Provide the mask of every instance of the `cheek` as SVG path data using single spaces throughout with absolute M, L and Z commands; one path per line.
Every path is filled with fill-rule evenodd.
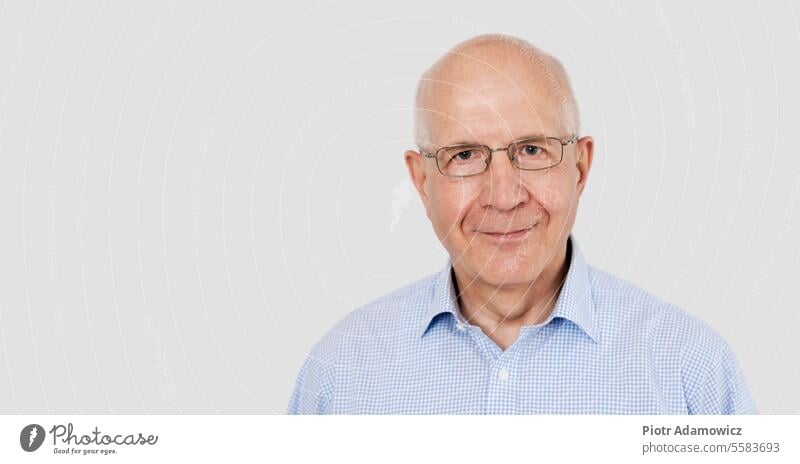
M 568 211 L 576 197 L 577 193 L 570 182 L 568 176 L 547 175 L 528 187 L 534 201 L 540 205 L 545 210 L 552 214 L 556 214 Z
M 431 197 L 431 207 L 432 215 L 431 219 L 436 230 L 442 237 L 447 234 L 461 233 L 461 224 L 471 205 L 474 202 L 475 194 L 473 190 L 466 182 L 453 183 L 455 184 L 433 186 L 430 191 Z

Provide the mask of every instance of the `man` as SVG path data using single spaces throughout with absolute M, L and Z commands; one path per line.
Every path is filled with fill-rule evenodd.
M 586 184 L 593 157 L 593 138 L 579 135 L 578 111 L 567 76 L 560 62 L 523 40 L 503 35 L 484 35 L 459 44 L 437 61 L 420 79 L 416 102 L 416 135 L 419 151 L 406 151 L 405 162 L 435 232 L 451 258 L 445 270 L 359 308 L 341 321 L 315 345 L 299 374 L 288 413 L 367 413 L 512 414 L 516 413 L 671 414 L 723 414 L 756 412 L 733 352 L 712 328 L 681 310 L 612 275 L 587 265 L 571 232 L 580 195 Z

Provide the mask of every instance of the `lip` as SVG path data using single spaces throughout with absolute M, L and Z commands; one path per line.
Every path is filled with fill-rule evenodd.
M 527 237 L 529 233 L 536 225 L 523 229 L 520 229 L 512 231 L 506 232 L 479 232 L 494 241 L 500 243 L 507 243 L 520 241 Z

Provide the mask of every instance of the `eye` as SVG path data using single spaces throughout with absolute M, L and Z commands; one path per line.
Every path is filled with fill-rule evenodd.
M 526 155 L 532 156 L 541 154 L 544 150 L 542 147 L 535 145 L 529 144 L 527 144 L 522 146 L 521 154 Z
M 473 150 L 462 150 L 454 155 L 454 158 L 456 158 L 459 160 L 465 161 L 470 159 L 474 155 Z

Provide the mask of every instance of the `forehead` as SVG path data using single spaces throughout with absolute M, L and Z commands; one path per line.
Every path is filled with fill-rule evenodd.
M 435 95 L 432 101 L 433 107 L 427 116 L 429 132 L 431 142 L 440 145 L 469 142 L 501 143 L 531 135 L 563 135 L 563 114 L 558 103 L 544 93 L 532 91 L 513 86 L 496 86 L 476 88 L 452 88 Z
M 539 71 L 519 60 L 506 57 L 501 63 L 490 64 L 467 59 L 455 59 L 437 69 L 432 79 L 426 83 L 420 107 L 424 109 L 424 116 L 428 131 L 429 142 L 439 145 L 467 142 L 499 143 L 530 135 L 557 135 L 565 126 L 563 104 L 556 99 L 557 90 Z

